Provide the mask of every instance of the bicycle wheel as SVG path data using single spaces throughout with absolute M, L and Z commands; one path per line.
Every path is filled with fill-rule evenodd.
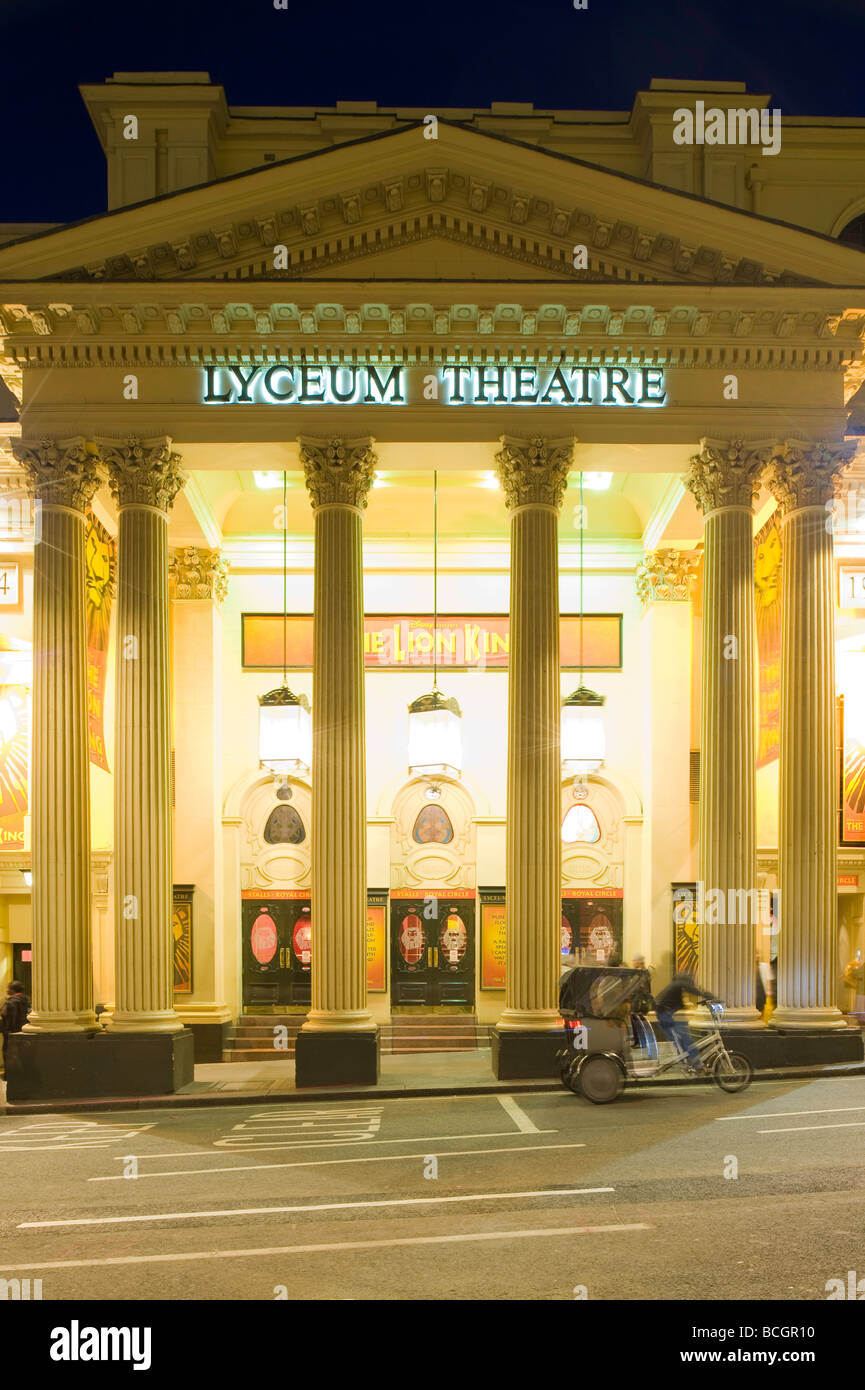
M 593 1104 L 605 1104 L 616 1100 L 623 1090 L 625 1079 L 620 1066 L 614 1059 L 602 1054 L 595 1054 L 586 1058 L 579 1069 L 579 1085 L 580 1093 Z
M 749 1086 L 753 1078 L 753 1065 L 743 1054 L 725 1051 L 715 1061 L 712 1073 L 713 1079 L 721 1090 L 730 1094 L 742 1091 Z
M 554 1065 L 554 1074 L 558 1080 L 560 1080 L 565 1089 L 570 1089 L 568 1076 L 572 1062 L 573 1054 L 566 1049 L 562 1048 L 556 1055 Z

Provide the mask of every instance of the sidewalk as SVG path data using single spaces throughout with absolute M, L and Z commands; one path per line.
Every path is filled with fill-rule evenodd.
M 561 1085 L 554 1077 L 499 1082 L 492 1073 L 490 1050 L 382 1055 L 379 1085 L 296 1089 L 294 1060 L 262 1063 L 212 1063 L 195 1065 L 195 1080 L 176 1094 L 46 1102 L 10 1105 L 5 1102 L 5 1084 L 0 1082 L 0 1110 L 7 1115 L 52 1114 L 137 1109 L 182 1109 L 190 1107 L 347 1100 L 522 1093 L 560 1091 Z M 813 1079 L 820 1076 L 865 1075 L 865 1063 L 755 1071 L 755 1080 Z M 668 1074 L 657 1080 L 628 1082 L 629 1086 L 707 1085 L 712 1082 Z

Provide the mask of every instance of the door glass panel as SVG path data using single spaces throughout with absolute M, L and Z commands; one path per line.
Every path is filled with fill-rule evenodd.
M 304 907 L 294 927 L 292 938 L 294 953 L 304 970 L 309 970 L 311 966 L 311 916 L 309 908 Z
M 278 940 L 277 928 L 273 919 L 265 909 L 261 909 L 252 927 L 250 938 L 250 946 L 255 959 L 261 969 L 266 969 L 276 955 Z
M 424 955 L 425 943 L 425 934 L 421 920 L 417 914 L 410 912 L 403 918 L 398 935 L 398 941 L 400 953 L 408 966 L 416 966 Z
M 446 919 L 441 933 L 440 942 L 444 964 L 457 965 L 461 962 L 466 952 L 467 940 L 466 927 L 458 913 L 451 911 Z

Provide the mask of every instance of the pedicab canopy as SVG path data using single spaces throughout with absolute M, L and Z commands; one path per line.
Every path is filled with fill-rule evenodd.
M 563 1015 L 574 1015 L 578 1017 L 613 1018 L 626 1006 L 636 1012 L 641 1012 L 651 1007 L 651 987 L 649 971 L 602 965 L 576 966 L 563 977 L 560 984 L 559 1003 Z

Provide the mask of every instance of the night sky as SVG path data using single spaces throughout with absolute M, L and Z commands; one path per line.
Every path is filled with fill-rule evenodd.
M 493 99 L 533 102 L 536 107 L 630 110 L 634 93 L 653 77 L 744 80 L 752 92 L 770 92 L 785 115 L 865 117 L 865 0 L 625 0 L 589 0 L 588 10 L 575 11 L 572 0 L 357 0 L 290 0 L 288 11 L 275 11 L 270 0 L 0 0 L 4 143 L 0 222 L 75 220 L 105 207 L 105 162 L 77 89 L 78 83 L 102 81 L 116 70 L 205 70 L 226 89 L 229 105 L 332 105 L 339 99 L 426 106 L 432 112 L 447 106 L 488 106 Z

